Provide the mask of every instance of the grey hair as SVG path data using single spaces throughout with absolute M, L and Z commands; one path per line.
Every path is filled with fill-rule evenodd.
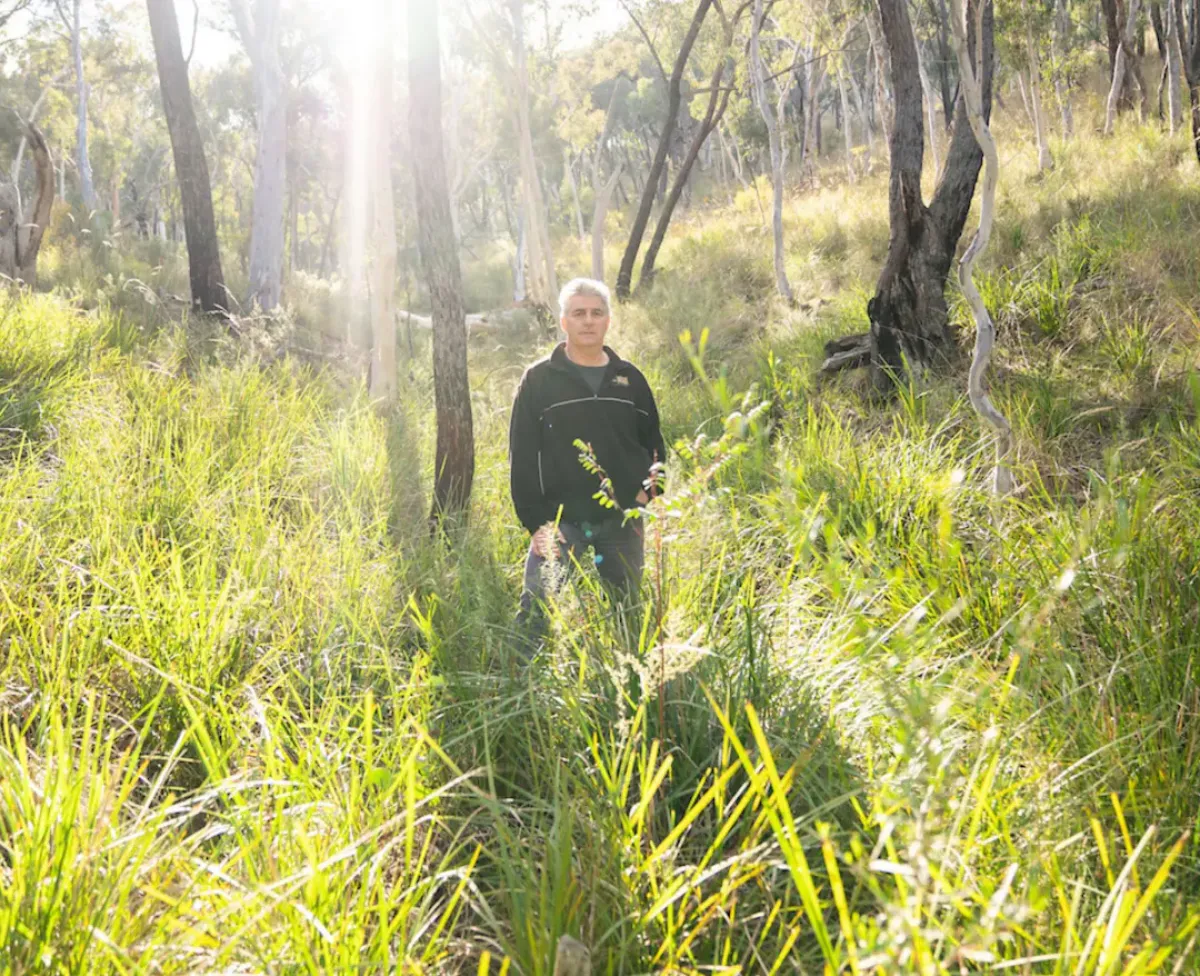
M 597 297 L 601 299 L 606 313 L 611 313 L 611 294 L 609 288 L 602 282 L 594 279 L 579 277 L 571 280 L 564 285 L 560 292 L 558 301 L 561 315 L 565 315 L 570 300 L 577 296 L 586 296 Z

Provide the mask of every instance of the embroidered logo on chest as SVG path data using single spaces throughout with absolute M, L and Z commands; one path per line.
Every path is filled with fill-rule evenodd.
M 629 377 L 622 375 L 613 376 L 612 385 L 627 387 L 629 386 Z

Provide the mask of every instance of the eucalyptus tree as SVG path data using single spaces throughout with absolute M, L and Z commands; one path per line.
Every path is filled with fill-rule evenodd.
M 0 277 L 19 281 L 30 286 L 36 285 L 38 255 L 45 230 L 49 223 L 55 190 L 53 167 L 45 138 L 33 122 L 23 121 L 21 127 L 23 131 L 22 142 L 31 146 L 36 178 L 36 194 L 32 208 L 27 213 L 22 206 L 18 186 L 21 174 L 19 162 L 14 168 L 12 182 L 0 184 Z
M 979 226 L 977 232 L 959 263 L 959 282 L 976 324 L 976 341 L 968 379 L 968 394 L 974 410 L 997 434 L 997 464 L 994 470 L 994 489 L 997 494 L 1007 494 L 1013 489 L 1012 476 L 1007 464 L 1012 439 L 1011 424 L 992 402 L 985 389 L 984 378 L 995 343 L 994 323 L 973 279 L 974 264 L 987 248 L 994 219 L 995 197 L 1000 165 L 997 147 L 989 126 L 983 98 L 982 74 L 987 70 L 973 55 L 967 38 L 974 38 L 977 51 L 982 40 L 985 11 L 980 5 L 991 0 L 977 0 L 971 18 L 964 0 L 951 0 L 951 21 L 962 89 L 962 108 L 983 155 L 984 167 Z
M 1144 107 L 1146 100 L 1145 86 L 1141 82 L 1139 62 L 1136 47 L 1136 31 L 1140 0 L 1129 0 L 1118 39 L 1117 48 L 1113 64 L 1110 88 L 1106 104 L 1104 131 L 1106 135 L 1112 132 L 1119 101 L 1129 79 L 1136 79 L 1136 83 L 1141 90 L 1139 103 Z
M 713 57 L 714 63 L 707 85 L 707 102 L 703 119 L 696 125 L 686 153 L 677 169 L 670 188 L 662 204 L 654 233 L 643 260 L 639 284 L 649 284 L 653 280 L 657 256 L 662 245 L 675 208 L 688 181 L 703 146 L 720 123 L 729 105 L 730 97 L 736 86 L 736 63 L 732 56 L 734 38 L 743 15 L 751 9 L 753 0 L 744 0 L 729 13 L 719 4 L 715 5 L 721 25 L 721 29 Z
M 952 342 L 947 327 L 946 281 L 970 207 L 983 156 L 959 94 L 943 173 L 928 204 L 923 199 L 921 181 L 924 146 L 922 93 L 915 41 L 906 0 L 879 0 L 882 33 L 885 37 L 891 66 L 895 113 L 890 139 L 889 238 L 888 254 L 867 310 L 870 332 L 828 342 L 823 372 L 869 365 L 877 388 L 886 388 L 907 370 L 918 373 L 947 360 Z M 972 63 L 979 65 L 980 114 L 985 122 L 990 116 L 994 67 L 994 13 L 991 0 L 976 0 L 969 8 L 969 17 L 979 25 L 968 40 Z
M 677 128 L 682 99 L 682 82 L 689 58 L 714 0 L 695 0 L 692 14 L 678 48 L 671 74 L 667 77 L 667 105 L 659 131 L 657 147 L 651 161 L 619 269 L 615 291 L 619 300 L 627 299 L 631 293 L 634 268 L 657 194 L 659 180 L 664 170 L 668 153 Z
M 228 305 L 213 213 L 211 186 L 203 142 L 192 103 L 187 64 L 184 57 L 173 0 L 146 0 L 165 116 L 172 148 L 183 213 L 189 261 L 189 272 L 192 302 L 207 312 L 223 311 Z
M 408 3 L 410 141 L 418 218 L 418 238 L 422 264 L 428 285 L 431 304 L 435 404 L 437 427 L 432 519 L 464 513 L 469 505 L 474 473 L 474 441 L 467 359 L 467 340 L 462 280 L 457 247 L 451 224 L 441 113 L 440 41 L 437 0 Z
M 1175 20 L 1175 28 L 1183 55 L 1183 67 L 1189 90 L 1194 150 L 1200 162 L 1200 0 L 1189 0 L 1189 14 L 1185 19 L 1183 4 L 1184 0 L 1177 0 L 1174 4 Z
M 76 161 L 79 179 L 79 188 L 84 209 L 89 212 L 95 210 L 97 203 L 88 148 L 88 89 L 84 68 L 81 12 L 82 0 L 71 0 L 69 12 L 61 0 L 53 0 L 54 6 L 66 30 L 74 68 L 76 95 Z
M 251 62 L 256 108 L 257 146 L 254 170 L 253 208 L 250 244 L 248 306 L 269 310 L 275 308 L 280 299 L 284 243 L 284 213 L 288 119 L 287 85 L 280 62 L 281 0 L 255 0 L 252 11 L 248 0 L 231 0 L 231 7 L 238 33 Z

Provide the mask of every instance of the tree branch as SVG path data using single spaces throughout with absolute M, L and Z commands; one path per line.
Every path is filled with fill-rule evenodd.
M 628 14 L 647 44 L 653 57 L 663 82 L 669 84 L 669 79 L 655 45 L 645 28 L 634 12 L 627 0 L 618 0 Z
M 68 32 L 73 34 L 73 28 L 70 19 L 68 18 L 60 0 L 53 0 L 53 4 Z
M 257 69 L 261 54 L 255 28 L 246 0 L 230 0 L 230 8 L 233 15 L 238 34 L 253 66 Z
M 191 40 L 188 53 L 185 59 L 185 67 L 190 67 L 190 63 L 194 54 L 198 32 L 200 13 L 199 0 L 193 0 L 194 12 Z

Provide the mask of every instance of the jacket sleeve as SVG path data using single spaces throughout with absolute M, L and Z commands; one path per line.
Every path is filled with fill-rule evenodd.
M 510 423 L 509 440 L 510 490 L 517 516 L 526 529 L 532 533 L 553 518 L 542 490 L 539 463 L 540 439 L 541 435 L 539 418 L 528 372 L 523 377 L 516 394 Z
M 651 463 L 658 465 L 658 473 L 655 478 L 656 489 L 652 494 L 657 495 L 662 494 L 663 488 L 662 478 L 667 457 L 667 453 L 661 430 L 658 409 L 648 382 L 643 375 L 641 379 L 643 388 L 642 403 L 638 413 L 639 431 L 639 441 L 650 457 Z

